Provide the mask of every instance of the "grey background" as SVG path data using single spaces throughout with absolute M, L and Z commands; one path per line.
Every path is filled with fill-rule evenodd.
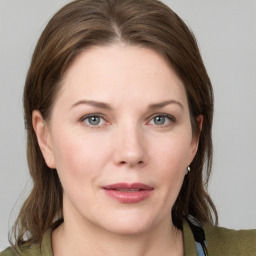
M 215 111 L 213 137 L 214 141 L 214 158 L 213 173 L 209 187 L 210 192 L 219 212 L 220 225 L 235 229 L 248 228 L 256 228 L 256 100 L 256 0 L 251 0 L 164 0 L 168 5 L 182 17 L 195 34 L 198 40 L 201 52 L 213 84 L 215 93 Z M 26 73 L 35 44 L 42 30 L 53 13 L 69 1 L 61 0 L 0 0 L 0 125 L 0 203 L 0 251 L 8 245 L 7 234 L 19 210 L 20 205 L 28 193 L 30 186 L 30 180 L 27 169 L 25 147 L 25 137 L 23 121 L 22 100 L 22 92 Z

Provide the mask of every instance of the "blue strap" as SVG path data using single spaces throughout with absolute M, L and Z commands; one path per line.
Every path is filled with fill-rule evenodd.
M 186 218 L 188 222 L 194 237 L 198 256 L 206 256 L 207 254 L 207 246 L 204 229 L 203 225 L 195 218 L 193 216 L 189 215 Z

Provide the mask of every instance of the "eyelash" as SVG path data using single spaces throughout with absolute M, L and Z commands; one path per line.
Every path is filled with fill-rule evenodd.
M 157 113 L 150 117 L 149 122 L 148 120 L 147 124 L 151 125 L 150 123 L 152 120 L 153 122 L 155 118 L 159 117 L 163 117 L 168 119 L 169 120 L 168 124 L 160 124 L 162 125 L 151 124 L 160 127 L 167 127 L 169 126 L 176 121 L 175 117 L 174 117 L 171 115 L 164 113 Z M 88 120 L 93 117 L 95 118 L 99 118 L 104 120 L 104 122 L 107 122 L 102 114 L 96 113 L 92 113 L 94 114 L 89 114 L 82 117 L 80 120 L 83 123 L 87 126 L 91 128 L 99 128 L 104 125 L 108 125 L 107 124 L 99 125 L 94 125 L 87 123 L 85 123 L 87 119 Z
M 149 122 L 153 121 L 154 119 L 158 117 L 162 117 L 167 118 L 169 122 L 167 123 L 169 124 L 164 124 L 160 125 L 152 124 L 157 126 L 160 127 L 167 127 L 169 126 L 176 121 L 175 117 L 171 115 L 164 113 L 158 113 L 156 114 L 151 117 Z
M 92 128 L 99 128 L 103 125 L 92 125 L 84 122 L 87 122 L 85 121 L 90 119 L 89 118 L 95 117 L 93 118 L 98 118 L 103 119 L 106 123 L 106 121 L 103 115 L 101 114 L 95 113 L 93 114 L 89 114 L 84 116 L 79 120 L 83 123 L 85 123 L 85 125 Z

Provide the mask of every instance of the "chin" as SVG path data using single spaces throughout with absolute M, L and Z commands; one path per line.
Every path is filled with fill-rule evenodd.
M 106 218 L 104 219 L 104 223 L 102 223 L 102 227 L 106 226 L 105 227 L 105 229 L 112 233 L 118 234 L 121 235 L 128 235 L 126 236 L 140 234 L 151 231 L 155 225 L 155 219 L 149 216 L 147 217 L 138 213 L 136 214 L 127 213 L 125 214 L 120 214 L 115 217 L 111 218 Z
M 112 233 L 114 233 L 118 235 L 125 236 L 132 236 L 141 234 L 149 232 L 151 229 L 151 227 L 147 225 L 138 225 L 138 223 L 136 224 L 126 223 L 128 224 L 114 224 L 114 226 L 108 228 L 108 231 Z

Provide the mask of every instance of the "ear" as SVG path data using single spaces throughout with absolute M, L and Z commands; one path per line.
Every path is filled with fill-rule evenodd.
M 193 134 L 193 136 L 191 144 L 191 156 L 190 163 L 192 162 L 197 152 L 199 141 L 200 135 L 202 130 L 203 124 L 203 115 L 198 115 L 196 119 L 196 123 L 198 128 L 198 130 L 197 134 Z M 188 165 L 189 167 L 189 164 Z
M 197 123 L 197 125 L 199 129 L 198 137 L 199 137 L 202 130 L 203 124 L 203 115 L 198 115 L 196 119 Z
M 56 169 L 54 156 L 52 148 L 52 143 L 49 128 L 46 123 L 41 114 L 38 110 L 34 110 L 32 114 L 32 120 L 33 126 L 38 142 L 40 148 L 46 163 L 48 167 L 54 169 L 55 167 Z

